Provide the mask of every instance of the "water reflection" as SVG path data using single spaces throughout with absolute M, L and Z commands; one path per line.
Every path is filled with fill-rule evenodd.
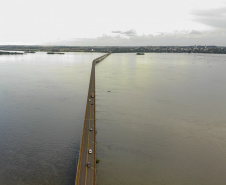
M 67 53 L 64 55 L 48 55 L 45 53 L 38 53 L 34 54 L 28 54 L 20 56 L 0 56 L 0 89 L 0 155 L 0 185 L 10 185 L 15 184 L 26 185 L 30 184 L 35 185 L 45 184 L 64 185 L 74 184 L 77 160 L 82 132 L 86 101 L 92 60 L 102 55 L 97 53 Z
M 202 184 L 209 185 L 215 184 L 222 185 L 226 184 L 226 178 L 224 174 L 226 170 L 226 118 L 225 114 L 226 110 L 226 82 L 225 69 L 226 71 L 225 55 L 185 54 L 147 54 L 143 56 L 138 56 L 134 54 L 113 54 L 96 66 L 97 83 L 97 97 L 97 127 L 98 131 L 97 140 L 97 155 L 100 160 L 97 171 L 98 184 L 103 185 L 107 184 L 110 185 L 121 184 L 125 185 L 136 184 L 150 185 L 171 184 L 198 185 Z

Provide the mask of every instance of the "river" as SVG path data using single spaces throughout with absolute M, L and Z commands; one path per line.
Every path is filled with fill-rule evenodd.
M 97 158 L 101 161 L 97 166 L 97 179 L 98 185 L 129 185 L 133 184 L 146 185 L 202 185 L 226 185 L 226 179 L 226 72 L 226 55 L 206 54 L 176 54 L 150 53 L 145 55 L 127 54 L 112 54 L 104 60 L 96 65 L 96 106 L 97 140 Z M 77 161 L 81 138 L 92 60 L 102 55 L 97 53 L 67 53 L 63 55 L 48 55 L 43 52 L 14 56 L 0 56 L 0 149 L 0 185 L 10 185 L 14 184 L 27 185 L 74 185 Z
M 146 55 L 124 54 L 113 54 L 100 63 L 96 67 L 96 75 L 97 147 L 97 157 L 100 161 L 97 168 L 97 177 L 98 185 L 129 185 L 133 184 L 140 185 L 199 185 L 203 184 L 208 185 L 226 185 L 226 111 L 226 55 L 206 54 L 159 54 L 151 53 Z
M 34 54 L 14 55 L 0 56 L 0 119 L 0 185 L 10 185 L 14 184 L 25 185 L 65 185 L 74 184 L 76 171 L 77 162 L 83 126 L 85 110 L 92 60 L 102 55 L 99 53 L 66 53 L 63 55 L 48 55 L 42 51 Z

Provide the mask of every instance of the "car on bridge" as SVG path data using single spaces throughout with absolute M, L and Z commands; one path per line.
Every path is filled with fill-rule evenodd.
M 91 168 L 91 163 L 89 161 L 87 164 L 88 169 L 90 166 Z
M 92 149 L 89 149 L 89 154 L 92 154 Z

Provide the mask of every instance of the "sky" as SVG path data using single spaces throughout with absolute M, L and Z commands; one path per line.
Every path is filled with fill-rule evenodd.
M 13 44 L 19 45 L 23 44 L 42 45 L 58 45 L 81 46 L 139 46 L 182 45 L 213 45 L 226 46 L 226 0 L 110 0 L 20 0 L 0 0 L 0 44 L 4 45 Z

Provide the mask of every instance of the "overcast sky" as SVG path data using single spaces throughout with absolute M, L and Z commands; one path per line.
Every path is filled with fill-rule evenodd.
M 34 44 L 69 45 L 122 45 L 124 46 L 141 45 L 217 45 L 226 46 L 226 0 L 110 0 L 48 0 L 0 0 L 0 17 L 1 21 L 0 34 L 0 44 Z

